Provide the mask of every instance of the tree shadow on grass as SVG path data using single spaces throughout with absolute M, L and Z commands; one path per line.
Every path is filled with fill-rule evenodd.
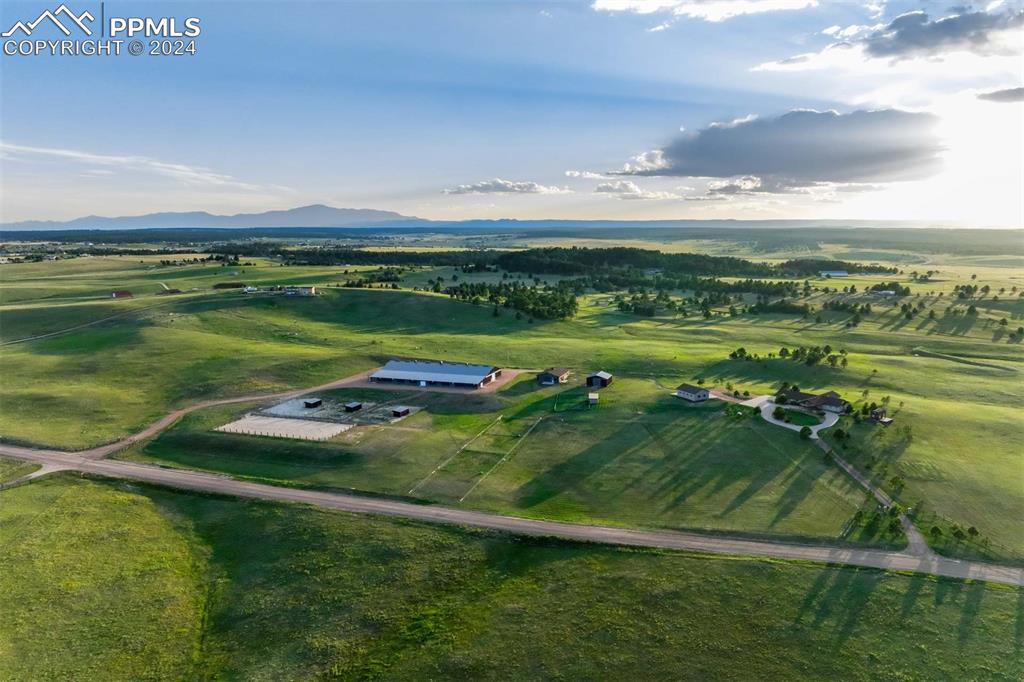
M 794 621 L 794 625 L 801 625 L 812 612 L 811 625 L 814 631 L 830 638 L 831 652 L 839 651 L 854 633 L 873 594 L 885 577 L 883 572 L 870 569 L 862 569 L 830 567 L 822 572 L 812 585 L 804 599 Z
M 643 445 L 648 439 L 647 432 L 636 423 L 628 423 L 619 428 L 611 435 L 565 459 L 535 476 L 520 488 L 517 495 L 516 504 L 521 508 L 535 507 L 564 493 L 569 489 L 581 487 L 587 480 L 601 472 L 634 449 Z M 556 437 L 551 428 L 541 427 L 531 437 L 537 439 Z

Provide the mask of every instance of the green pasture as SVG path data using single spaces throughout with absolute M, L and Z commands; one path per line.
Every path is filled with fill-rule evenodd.
M 65 473 L 0 493 L 0 678 L 102 680 L 249 679 L 253 680 L 358 679 L 605 679 L 690 677 L 700 679 L 1021 679 L 1024 611 L 1017 591 L 983 584 L 815 565 L 586 546 L 246 500 L 181 493 L 142 485 L 82 479 Z
M 1013 268 L 935 264 L 945 282 L 911 286 L 927 304 L 926 312 L 907 322 L 891 305 L 881 305 L 857 327 L 846 327 L 846 313 L 823 312 L 821 322 L 786 315 L 640 318 L 602 304 L 611 295 L 589 295 L 573 321 L 517 320 L 508 309 L 493 318 L 491 308 L 409 291 L 327 289 L 316 299 L 217 295 L 157 308 L 48 339 L 2 347 L 0 351 L 0 434 L 5 440 L 80 448 L 116 439 L 138 429 L 172 408 L 210 397 L 240 395 L 316 385 L 375 366 L 392 356 L 433 358 L 531 368 L 570 366 L 579 376 L 598 368 L 666 390 L 683 381 L 705 380 L 705 385 L 767 394 L 785 380 L 809 391 L 835 390 L 858 404 L 890 396 L 893 405 L 904 404 L 896 423 L 912 426 L 912 436 L 897 456 L 874 453 L 897 468 L 906 484 L 897 495 L 908 506 L 924 498 L 928 509 L 952 522 L 976 526 L 1004 559 L 1024 559 L 1024 535 L 1012 520 L 1024 517 L 1021 453 L 1024 425 L 1019 418 L 1022 346 L 1011 342 L 998 319 L 1008 317 L 1010 331 L 1021 325 L 1024 309 L 1019 299 L 977 300 L 978 317 L 946 317 L 947 307 L 967 308 L 949 296 L 955 283 L 984 282 L 995 288 L 1022 285 Z M 386 462 L 372 475 L 320 463 L 318 471 L 282 455 L 268 477 L 405 494 L 406 477 L 388 478 Z M 827 344 L 848 350 L 849 368 L 809 367 L 786 360 L 734 361 L 727 355 L 738 346 L 763 356 L 782 347 Z M 568 491 L 532 511 L 564 516 L 597 513 L 601 498 L 566 481 Z M 63 304 L 39 302 L 0 307 L 0 328 L 19 327 L 19 335 L 30 332 L 27 316 L 49 316 L 60 324 Z M 446 500 L 474 475 L 492 465 L 489 446 L 453 474 L 454 484 L 436 483 L 438 498 Z M 531 448 L 525 447 L 491 475 L 464 501 L 468 504 L 491 504 L 491 491 Z M 447 451 L 432 433 L 453 427 L 415 431 L 423 436 L 426 463 Z M 259 267 L 254 270 L 279 271 L 314 284 L 318 268 Z M 668 509 L 651 521 L 690 525 L 685 513 Z M 742 444 L 759 437 L 752 424 L 731 438 Z M 555 426 L 546 419 L 526 441 L 527 445 Z M 855 435 L 866 460 L 876 445 Z M 523 502 L 495 493 L 512 512 Z M 773 444 L 797 436 L 770 431 Z M 17 271 L 0 267 L 5 286 Z M 59 268 L 74 261 L 30 265 Z M 810 302 L 819 308 L 826 298 L 817 293 Z M 473 416 L 459 434 L 472 433 Z M 588 433 L 579 433 L 581 448 L 587 445 Z M 937 320 L 927 319 L 929 308 L 937 310 Z

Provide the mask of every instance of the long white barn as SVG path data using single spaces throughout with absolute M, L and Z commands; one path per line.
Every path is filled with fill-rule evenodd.
M 391 360 L 369 377 L 371 381 L 416 384 L 421 386 L 436 385 L 479 388 L 493 381 L 501 375 L 501 369 L 493 366 L 443 362 Z

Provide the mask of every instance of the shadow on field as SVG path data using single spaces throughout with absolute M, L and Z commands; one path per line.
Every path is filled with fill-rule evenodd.
M 824 635 L 831 634 L 831 651 L 839 651 L 854 632 L 868 606 L 872 595 L 886 575 L 880 571 L 846 568 L 821 571 L 802 603 L 794 621 L 795 625 L 803 625 L 808 618 L 813 629 Z M 910 580 L 925 580 L 924 576 Z

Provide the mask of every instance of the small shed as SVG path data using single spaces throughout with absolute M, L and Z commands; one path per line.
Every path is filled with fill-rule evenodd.
M 344 406 L 344 411 L 349 413 L 358 411 L 362 409 L 363 405 L 361 402 L 356 401 L 346 402 Z
M 890 425 L 893 421 L 893 419 L 887 417 L 886 409 L 882 407 L 877 407 L 879 408 L 872 409 L 870 415 L 872 420 L 884 426 Z
M 597 387 L 601 388 L 609 386 L 613 380 L 613 376 L 611 373 L 604 371 L 598 371 L 588 376 L 586 381 L 587 387 Z
M 128 299 L 133 298 L 132 292 L 127 290 L 118 290 L 112 292 L 111 297 L 115 299 Z
M 308 398 L 303 400 L 304 407 L 310 409 L 314 408 L 318 408 L 322 406 L 322 399 L 318 398 Z
M 570 370 L 563 368 L 557 368 L 553 367 L 538 373 L 537 378 L 538 382 L 542 385 L 553 385 L 567 382 L 570 374 Z
M 404 417 L 409 415 L 411 411 L 411 408 L 407 406 L 396 406 L 392 408 L 392 416 L 397 418 L 400 417 Z
M 678 386 L 674 394 L 676 396 L 692 402 L 701 402 L 709 399 L 710 395 L 708 389 L 687 383 L 684 383 Z
M 589 392 L 588 395 L 588 404 L 591 406 L 597 405 L 599 401 L 599 394 L 595 392 Z

